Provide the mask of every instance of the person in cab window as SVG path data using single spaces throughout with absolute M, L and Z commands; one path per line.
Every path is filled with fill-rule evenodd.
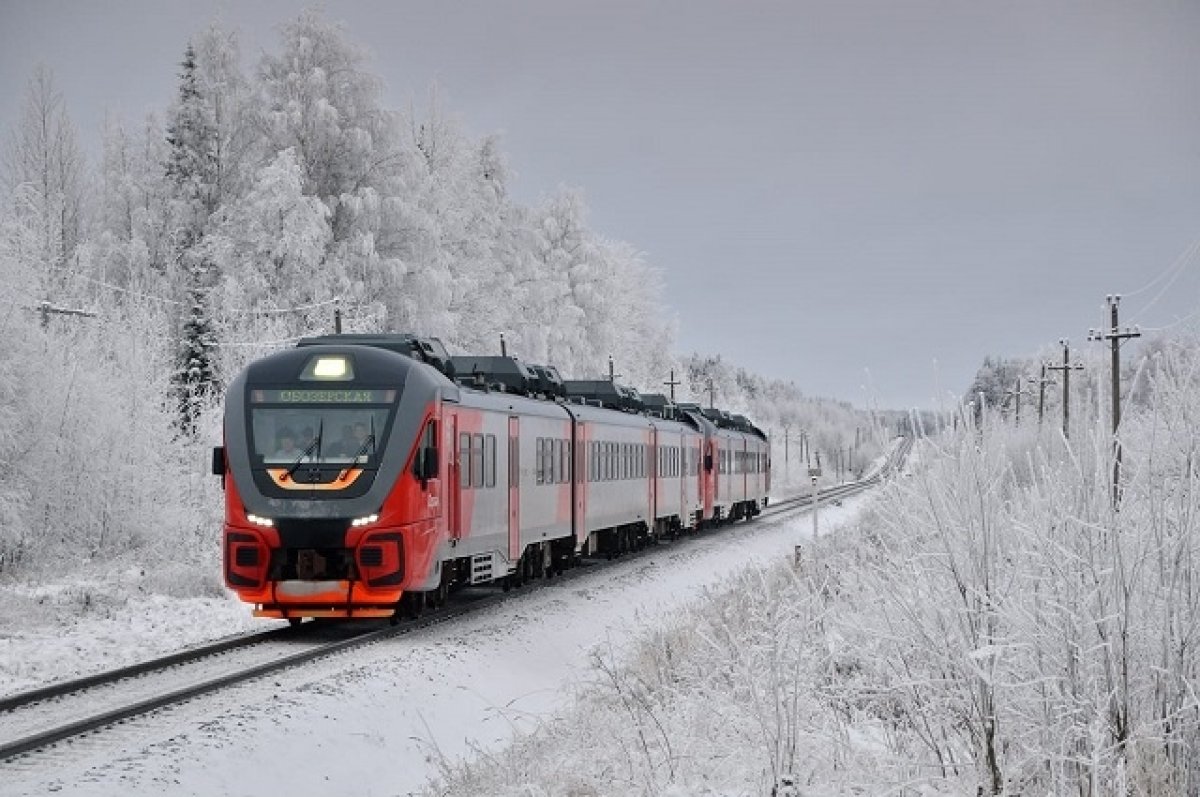
M 352 432 L 352 436 L 349 442 L 349 448 L 345 451 L 344 455 L 348 457 L 355 457 L 353 456 L 366 457 L 373 453 L 374 449 L 374 440 L 368 441 L 369 435 L 367 425 L 361 421 L 353 423 Z
M 362 441 L 357 442 L 351 425 L 348 424 L 343 426 L 339 440 L 330 447 L 329 454 L 333 456 L 350 458 L 358 451 Z
M 290 428 L 283 428 L 279 434 L 277 448 L 273 456 L 278 459 L 295 459 L 301 455 L 302 451 L 298 446 L 295 434 Z

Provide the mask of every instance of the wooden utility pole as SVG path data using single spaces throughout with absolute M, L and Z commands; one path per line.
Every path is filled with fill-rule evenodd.
M 500 334 L 500 341 L 501 357 L 507 357 L 507 346 L 504 334 L 502 331 Z
M 673 368 L 670 373 L 670 379 L 664 382 L 664 385 L 668 386 L 670 391 L 670 399 L 673 405 L 675 402 L 675 389 L 677 385 L 681 384 L 681 382 L 675 379 Z
M 1029 382 L 1038 384 L 1039 388 L 1038 410 L 1039 426 L 1042 424 L 1044 416 L 1045 396 L 1045 388 L 1047 384 L 1053 383 L 1053 380 L 1046 378 L 1047 363 L 1041 363 L 1040 378 L 1029 377 Z
M 1070 355 L 1069 342 L 1066 338 L 1059 341 L 1063 348 L 1063 364 L 1059 366 L 1047 366 L 1047 370 L 1062 371 L 1063 375 L 1062 403 L 1063 409 L 1063 431 L 1064 437 L 1069 438 L 1069 408 L 1070 402 L 1069 377 L 1071 370 L 1082 370 L 1083 366 L 1081 363 L 1070 363 Z
M 1108 295 L 1106 299 L 1110 309 L 1111 325 L 1109 331 L 1089 330 L 1089 340 L 1102 341 L 1111 341 L 1111 357 L 1112 427 L 1114 454 L 1112 485 L 1112 498 L 1114 507 L 1120 503 L 1120 471 L 1122 459 L 1122 451 L 1118 435 L 1121 417 L 1120 396 L 1120 368 L 1119 347 L 1124 340 L 1138 337 L 1142 334 L 1135 328 L 1119 329 L 1118 310 L 1120 295 Z
M 1015 419 L 1015 423 L 1018 427 L 1020 423 L 1021 395 L 1027 392 L 1021 389 L 1021 378 L 1018 376 L 1015 381 L 1014 388 L 1006 393 L 1007 396 L 1012 396 L 1014 403 Z
M 341 300 L 339 298 L 335 300 L 334 321 L 334 330 L 335 334 L 342 334 L 342 317 Z
M 710 405 L 710 409 L 715 409 L 715 387 L 711 375 L 706 381 L 707 392 L 709 393 Z

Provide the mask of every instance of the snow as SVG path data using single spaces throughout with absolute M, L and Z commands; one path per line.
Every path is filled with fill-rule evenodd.
M 235 795 L 327 795 L 351 790 L 362 797 L 416 793 L 446 762 L 502 748 L 518 730 L 529 730 L 565 708 L 574 688 L 589 677 L 592 652 L 599 648 L 619 650 L 634 636 L 669 620 L 673 612 L 749 564 L 790 557 L 812 528 L 806 514 L 759 520 L 713 532 L 539 590 L 513 593 L 510 599 L 472 615 L 273 676 L 124 724 L 116 729 L 3 765 L 6 794 L 157 795 L 163 791 Z M 248 610 L 228 600 L 176 601 L 132 600 L 103 620 L 80 619 L 47 629 L 26 628 L 4 639 L 0 668 L 6 687 L 69 675 L 104 668 L 172 646 L 249 628 Z M 865 496 L 821 510 L 821 530 L 829 532 L 860 512 Z

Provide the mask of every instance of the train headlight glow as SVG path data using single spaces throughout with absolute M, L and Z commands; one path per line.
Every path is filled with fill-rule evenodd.
M 347 369 L 347 364 L 345 359 L 341 357 L 320 357 L 317 361 L 314 367 L 314 376 L 325 378 L 337 378 L 345 376 Z
M 367 516 L 354 519 L 350 523 L 354 527 L 361 527 L 366 526 L 378 521 L 379 517 L 378 514 L 372 514 Z
M 307 362 L 300 376 L 300 380 L 333 381 L 352 381 L 354 377 L 354 369 L 351 357 L 347 355 L 333 354 L 313 355 Z
M 247 516 L 247 520 L 253 524 L 266 527 L 273 527 L 275 523 L 271 519 L 248 513 Z

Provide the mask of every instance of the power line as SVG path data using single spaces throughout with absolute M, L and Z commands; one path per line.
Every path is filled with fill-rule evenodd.
M 1193 242 L 1183 254 L 1179 256 L 1171 266 L 1141 288 L 1135 291 L 1126 293 L 1127 298 L 1142 293 L 1151 288 L 1159 281 L 1165 279 L 1166 281 L 1150 301 L 1141 307 L 1135 315 L 1134 321 L 1140 318 L 1164 296 L 1178 278 L 1186 271 L 1188 266 L 1195 262 L 1200 252 L 1200 239 Z

